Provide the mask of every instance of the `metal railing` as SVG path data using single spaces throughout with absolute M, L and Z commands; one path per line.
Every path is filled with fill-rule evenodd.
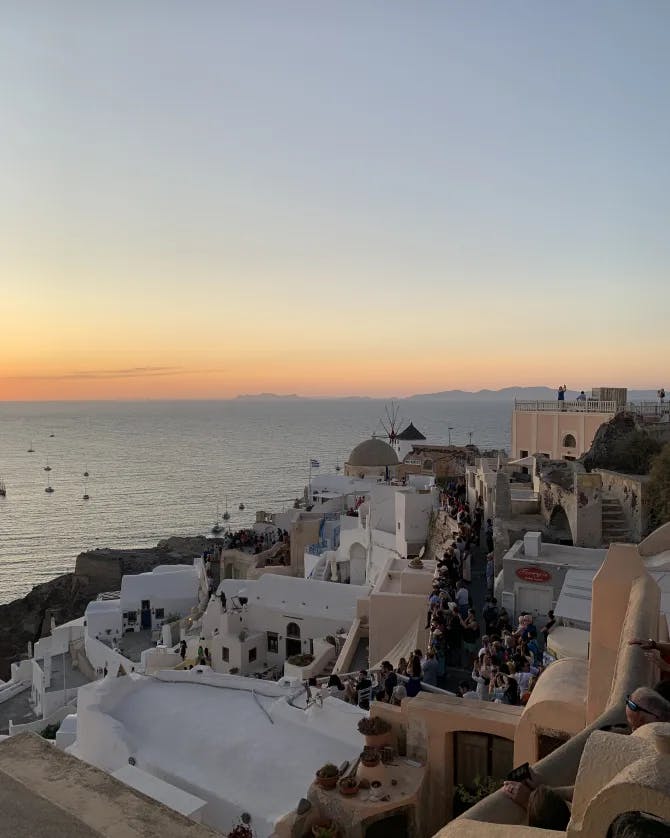
M 514 411 L 531 412 L 565 412 L 598 413 L 609 413 L 613 414 L 625 409 L 625 405 L 609 400 L 604 401 L 587 398 L 586 400 L 563 401 L 555 400 L 550 401 L 514 400 Z

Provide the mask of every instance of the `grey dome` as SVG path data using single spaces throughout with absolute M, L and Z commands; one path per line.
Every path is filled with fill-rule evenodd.
M 373 437 L 358 444 L 352 451 L 349 457 L 347 464 L 354 467 L 366 467 L 389 466 L 397 465 L 399 461 L 395 451 L 388 443 L 381 439 Z

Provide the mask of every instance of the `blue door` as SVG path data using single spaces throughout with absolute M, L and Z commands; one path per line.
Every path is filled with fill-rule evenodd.
M 143 600 L 141 604 L 141 629 L 151 629 L 152 625 L 150 603 L 151 602 L 147 600 Z

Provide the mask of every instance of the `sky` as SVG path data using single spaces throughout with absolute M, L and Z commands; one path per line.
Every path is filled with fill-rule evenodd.
M 147 398 L 221 398 L 263 391 L 309 395 L 391 395 L 514 385 L 667 387 L 670 300 L 670 165 L 670 4 L 663 0 L 549 2 L 424 0 L 417 3 L 182 0 L 0 1 L 0 400 Z

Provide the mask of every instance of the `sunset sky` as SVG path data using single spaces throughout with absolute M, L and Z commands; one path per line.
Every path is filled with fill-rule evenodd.
M 0 31 L 0 335 L 0 399 L 219 398 L 261 391 L 324 395 L 401 395 L 447 389 L 566 383 L 577 390 L 597 385 L 666 388 L 670 345 L 670 155 L 670 3 L 664 0 L 554 2 L 352 2 L 103 0 L 4 3 Z

